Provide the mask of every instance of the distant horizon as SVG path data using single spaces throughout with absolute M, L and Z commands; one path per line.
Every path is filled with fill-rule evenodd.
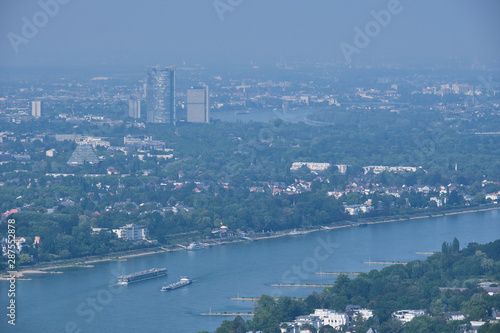
M 342 59 L 331 57 L 318 58 L 318 57 L 303 58 L 290 56 L 289 57 L 279 56 L 274 58 L 236 59 L 221 60 L 213 59 L 187 60 L 180 59 L 172 61 L 167 60 L 126 62 L 122 63 L 116 62 L 88 63 L 79 62 L 75 63 L 4 63 L 0 58 L 0 68 L 17 68 L 21 67 L 32 68 L 78 68 L 105 67 L 114 68 L 147 67 L 157 65 L 171 67 L 186 68 L 199 67 L 244 66 L 266 66 L 270 67 L 292 65 L 297 64 L 308 65 L 325 64 L 332 65 L 343 68 L 353 68 L 382 67 L 390 65 L 399 66 L 405 68 L 412 67 L 447 66 L 459 64 L 470 68 L 474 67 L 500 67 L 500 54 L 498 55 L 472 56 L 437 56 L 413 57 L 399 56 L 395 57 L 381 56 L 373 56 L 368 59 L 363 59 L 349 64 Z
M 133 64 L 96 64 L 62 65 L 4 65 L 0 63 L 0 74 L 5 75 L 11 74 L 34 77 L 41 76 L 73 75 L 80 74 L 87 76 L 114 75 L 139 74 L 145 74 L 148 67 L 158 65 L 169 67 L 174 67 L 179 71 L 203 70 L 208 71 L 230 71 L 238 68 L 256 71 L 277 70 L 288 71 L 293 65 L 305 69 L 312 67 L 324 66 L 328 68 L 347 72 L 384 70 L 388 73 L 400 71 L 422 71 L 467 72 L 488 72 L 500 70 L 500 60 L 488 61 L 483 62 L 477 59 L 458 59 L 437 59 L 419 63 L 407 63 L 395 61 L 380 62 L 376 65 L 366 64 L 349 65 L 336 63 L 329 61 L 285 61 L 281 64 L 274 62 L 257 62 L 253 61 L 245 62 L 219 63 L 215 62 L 197 63 L 155 63 Z M 7 79 L 3 76 L 0 81 Z

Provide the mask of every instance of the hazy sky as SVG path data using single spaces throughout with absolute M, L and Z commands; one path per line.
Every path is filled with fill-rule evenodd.
M 265 61 L 274 63 L 282 57 L 286 60 L 322 60 L 347 61 L 339 44 L 350 45 L 350 58 L 354 63 L 381 58 L 396 58 L 402 60 L 420 58 L 457 56 L 467 59 L 500 58 L 500 19 L 500 0 L 400 0 L 399 6 L 395 0 L 186 0 L 0 0 L 0 66 L 63 65 L 67 66 L 115 64 L 134 65 L 195 63 Z M 364 39 L 355 44 L 356 26 L 365 33 L 366 26 L 372 29 L 369 44 Z M 389 9 L 394 9 L 389 20 L 382 16 L 383 24 L 377 23 L 371 13 Z M 45 13 L 41 8 L 47 3 Z

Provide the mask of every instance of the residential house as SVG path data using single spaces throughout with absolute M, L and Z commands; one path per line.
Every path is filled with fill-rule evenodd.
M 47 158 L 48 157 L 54 157 L 56 153 L 56 149 L 50 149 L 45 152 Z
M 299 333 L 303 332 L 300 327 L 306 324 L 312 325 L 316 330 L 323 326 L 330 325 L 336 329 L 340 329 L 345 326 L 349 325 L 349 320 L 348 316 L 344 313 L 340 313 L 332 310 L 326 309 L 316 309 L 314 313 L 306 316 L 300 316 L 296 318 L 293 322 L 282 323 L 282 325 L 286 323 L 286 327 L 280 329 L 282 333 Z
M 294 162 L 291 167 L 290 170 L 292 171 L 296 171 L 300 169 L 301 167 L 305 166 L 311 170 L 312 171 L 323 171 L 329 168 L 332 165 L 329 163 L 325 163 L 305 162 Z
M 315 316 L 319 317 L 322 321 L 322 326 L 329 325 L 336 329 L 339 329 L 349 324 L 349 317 L 344 313 L 340 313 L 332 310 L 324 309 L 316 309 L 313 315 L 312 313 L 311 316 Z
M 356 215 L 360 213 L 365 213 L 373 211 L 375 209 L 371 206 L 362 204 L 359 204 L 355 205 L 344 205 L 344 211 L 350 215 Z
M 448 320 L 464 320 L 467 316 L 468 315 L 458 311 L 454 312 L 446 312 L 443 314 L 445 319 Z
M 284 333 L 300 333 L 302 332 L 301 327 L 303 325 L 308 324 L 313 326 L 316 330 L 320 328 L 321 327 L 323 322 L 319 317 L 313 315 L 309 315 L 307 316 L 300 316 L 295 319 L 295 321 L 291 322 L 284 323 L 288 327 L 284 328 L 281 328 L 281 332 Z
M 361 315 L 364 320 L 366 320 L 372 317 L 373 317 L 373 311 L 371 310 L 362 308 L 358 305 L 347 305 L 345 309 L 345 312 L 348 317 L 353 318 L 357 316 L 358 314 Z
M 436 202 L 437 207 L 442 207 L 443 205 L 443 200 L 440 199 L 436 197 L 431 197 L 429 201 L 433 201 Z
M 148 237 L 148 232 L 146 227 L 141 225 L 132 224 L 128 224 L 118 229 L 113 229 L 113 232 L 117 234 L 118 237 L 126 240 L 133 241 L 137 241 L 146 240 Z
M 392 313 L 392 318 L 400 321 L 404 323 L 411 321 L 414 317 L 426 314 L 424 310 L 400 310 Z

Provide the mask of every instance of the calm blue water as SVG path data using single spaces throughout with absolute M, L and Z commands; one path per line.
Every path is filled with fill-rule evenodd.
M 367 271 L 371 268 L 363 261 L 407 261 L 426 257 L 415 253 L 439 250 L 443 241 L 451 242 L 454 237 L 458 238 L 462 247 L 473 240 L 480 243 L 488 242 L 500 238 L 500 210 L 434 218 L 317 232 L 307 235 L 220 246 L 193 252 L 166 253 L 130 259 L 126 261 L 95 264 L 95 268 L 82 268 L 62 269 L 63 274 L 46 274 L 32 275 L 32 281 L 17 281 L 17 324 L 15 328 L 8 325 L 5 313 L 0 316 L 0 332 L 198 332 L 203 330 L 214 331 L 224 319 L 233 318 L 207 317 L 199 315 L 210 310 L 214 312 L 247 312 L 252 310 L 252 303 L 232 301 L 230 297 L 254 297 L 262 294 L 304 296 L 312 292 L 313 288 L 302 288 L 296 289 L 271 287 L 275 283 L 332 283 L 334 277 L 315 275 L 318 271 L 348 272 Z M 154 267 L 167 267 L 169 276 L 126 286 L 118 286 L 114 284 L 117 275 L 139 271 Z M 169 292 L 159 292 L 160 287 L 165 283 L 177 281 L 181 275 L 187 275 L 195 281 L 192 285 Z M 0 281 L 0 307 L 7 314 L 7 281 Z M 383 267 L 372 264 L 371 269 Z

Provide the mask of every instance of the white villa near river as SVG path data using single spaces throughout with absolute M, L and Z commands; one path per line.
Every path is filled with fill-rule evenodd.
M 324 309 L 316 309 L 314 313 L 307 316 L 299 316 L 292 322 L 283 323 L 279 326 L 287 326 L 281 328 L 281 333 L 300 333 L 301 331 L 300 327 L 305 324 L 309 324 L 318 329 L 323 326 L 329 325 L 336 329 L 340 329 L 344 326 L 349 325 L 349 317 L 344 313 L 340 313 L 332 310 Z

